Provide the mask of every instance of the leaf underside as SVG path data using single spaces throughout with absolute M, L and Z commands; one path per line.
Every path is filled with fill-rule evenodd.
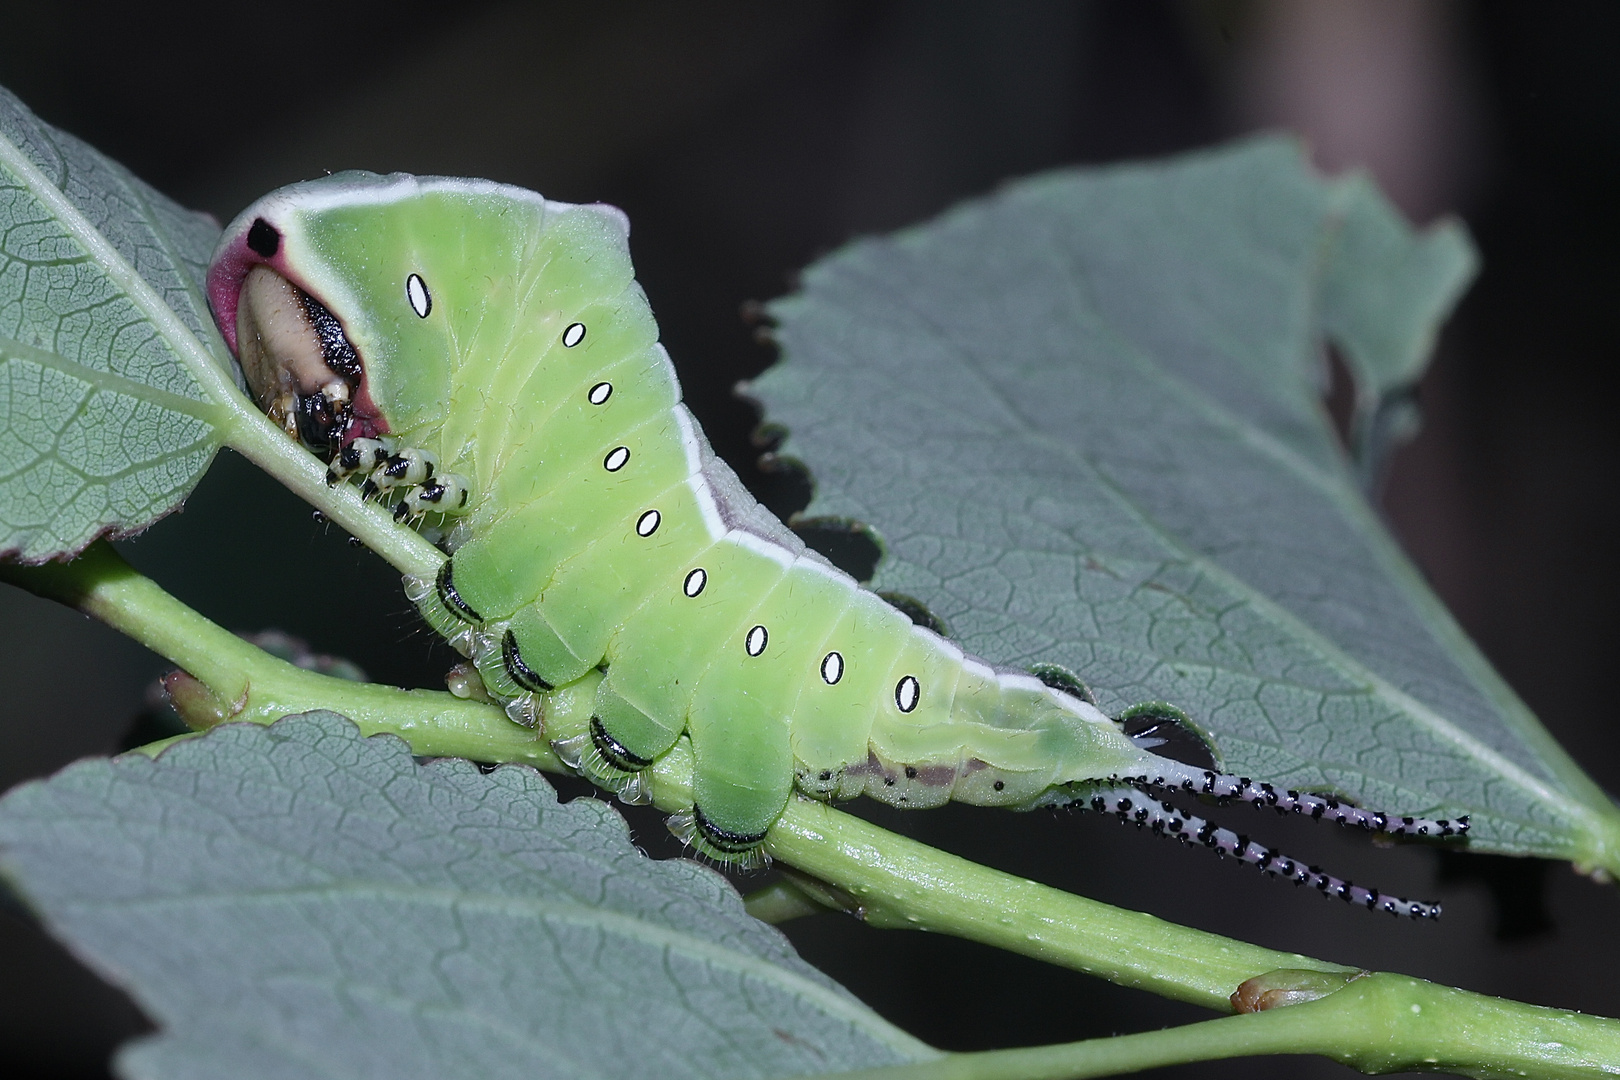
M 1472 813 L 1476 846 L 1619 864 L 1615 807 L 1568 760 L 1462 635 L 1382 528 L 1358 491 L 1408 418 L 1402 396 L 1421 373 L 1439 323 L 1474 270 L 1468 242 L 1454 225 L 1415 236 L 1365 181 L 1316 178 L 1293 146 L 1273 139 L 1154 165 L 1076 171 L 1035 178 L 895 237 L 855 244 L 809 270 L 802 294 L 773 305 L 786 360 L 755 386 L 818 481 L 810 514 L 869 522 L 886 546 L 874 586 L 923 600 L 971 651 L 1005 664 L 1059 663 L 1080 673 L 1111 712 L 1140 699 L 1176 702 L 1213 738 L 1228 768 L 1405 812 Z M 487 775 L 462 762 L 415 763 L 398 741 L 367 739 L 332 714 L 308 714 L 265 728 L 227 726 L 160 756 L 84 763 L 0 799 L 0 871 L 84 959 L 134 996 L 162 1031 L 119 1055 L 125 1076 L 779 1076 L 867 1067 L 933 1056 L 798 959 L 780 935 L 746 916 L 733 890 L 701 866 L 646 861 L 609 808 L 588 799 L 561 806 L 539 775 L 511 766 Z M 0 90 L 0 551 L 35 560 L 75 552 L 100 533 L 134 531 L 178 506 L 212 459 L 232 373 L 199 284 L 218 228 L 168 201 L 89 147 L 43 124 Z M 1357 381 L 1347 456 L 1320 403 L 1329 340 Z
M 631 846 L 623 820 L 602 802 L 583 798 L 563 806 L 538 772 L 510 765 L 488 774 L 461 760 L 417 764 L 399 739 L 362 737 L 345 718 L 312 712 L 265 727 L 231 724 L 151 759 L 135 756 L 79 763 L 49 780 L 19 787 L 0 801 L 0 865 L 20 891 L 89 964 L 129 990 L 162 1032 L 120 1052 L 118 1071 L 131 1078 L 300 1077 L 765 1077 L 834 1071 L 927 1058 L 936 1053 L 889 1025 L 799 958 L 779 932 L 747 916 L 735 891 L 716 873 L 688 861 L 652 862 Z
M 892 237 L 856 242 L 811 267 L 800 292 L 771 306 L 784 359 L 750 388 L 789 435 L 781 450 L 811 468 L 816 493 L 804 516 L 855 519 L 876 529 L 887 553 L 872 584 L 923 600 L 970 652 L 1007 664 L 1060 663 L 1078 672 L 1111 713 L 1139 700 L 1172 701 L 1213 737 L 1228 769 L 1408 813 L 1472 814 L 1476 848 L 1613 862 L 1619 830 L 1613 804 L 1568 759 L 1462 634 L 1360 495 L 1360 481 L 1384 450 L 1443 319 L 1475 270 L 1471 245 L 1455 223 L 1414 234 L 1364 178 L 1322 180 L 1292 142 L 1272 137 L 1160 163 L 1060 172 L 1028 180 Z M 1323 405 L 1327 342 L 1338 348 L 1357 384 L 1350 456 L 1345 454 Z
M 41 122 L 8 92 L 0 88 L 0 551 L 32 561 L 77 552 L 98 535 L 134 532 L 178 507 L 209 465 L 219 444 L 213 409 L 183 353 L 229 367 L 203 298 L 202 279 L 219 229 L 207 216 L 186 211 L 86 144 Z

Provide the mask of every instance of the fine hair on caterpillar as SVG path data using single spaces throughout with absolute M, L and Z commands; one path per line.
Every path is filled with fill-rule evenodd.
M 1099 709 L 1080 680 L 1049 664 L 1032 673 L 994 666 L 965 652 L 841 572 L 758 504 L 713 451 L 687 408 L 630 263 L 625 215 L 609 206 L 564 204 L 488 181 L 347 172 L 283 189 L 256 202 L 228 227 L 207 277 L 210 305 L 258 403 L 282 428 L 328 462 L 328 483 L 352 482 L 440 544 L 449 556 L 433 579 L 407 578 L 406 593 L 429 624 L 469 659 L 486 694 L 515 722 L 544 731 L 548 694 L 591 693 L 589 729 L 553 735 L 558 756 L 585 777 L 631 801 L 646 797 L 644 772 L 679 746 L 691 748 L 693 797 L 670 827 L 706 856 L 730 864 L 757 865 L 769 830 L 794 792 L 826 801 L 868 796 L 902 808 L 931 808 L 952 800 L 1018 809 L 1075 804 L 1110 813 L 1365 906 L 1421 918 L 1438 914 L 1438 905 L 1401 900 L 1336 879 L 1162 801 L 1165 794 L 1241 801 L 1402 837 L 1454 838 L 1467 833 L 1467 817 L 1398 816 L 1182 763 L 1154 752 L 1162 733 L 1151 725 L 1133 736 Z

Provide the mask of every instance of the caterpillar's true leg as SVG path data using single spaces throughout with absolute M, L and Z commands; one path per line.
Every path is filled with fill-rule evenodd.
M 357 473 L 367 476 L 384 462 L 389 452 L 386 444 L 382 440 L 367 438 L 356 438 L 340 450 L 329 465 L 326 476 L 327 485 L 333 486 L 346 477 Z
M 469 481 L 463 476 L 453 473 L 443 473 L 431 477 L 423 483 L 411 487 L 395 506 L 393 513 L 396 520 L 414 519 L 430 512 L 452 515 L 463 512 L 468 505 L 470 493 Z
M 407 488 L 421 484 L 434 477 L 438 464 L 436 456 L 426 451 L 405 447 L 393 452 L 371 471 L 362 486 L 362 495 L 368 498 L 375 494 L 397 488 Z
M 1097 811 L 1115 814 L 1119 819 L 1187 843 L 1198 842 L 1222 855 L 1230 855 L 1267 873 L 1314 887 L 1326 896 L 1337 896 L 1347 902 L 1412 918 L 1438 918 L 1442 910 L 1438 903 L 1423 903 L 1387 895 L 1328 874 L 1210 822 L 1157 799 L 1133 787 L 1119 786 L 1094 789 L 1089 797 L 1078 802 Z
M 329 465 L 326 476 L 329 486 L 351 476 L 362 477 L 361 495 L 366 498 L 393 490 L 404 491 L 393 512 L 396 521 L 414 519 L 430 512 L 452 515 L 464 512 L 470 500 L 470 481 L 460 474 L 439 472 L 437 458 L 429 452 L 409 447 L 391 450 L 388 443 L 380 439 L 357 438 L 341 449 Z

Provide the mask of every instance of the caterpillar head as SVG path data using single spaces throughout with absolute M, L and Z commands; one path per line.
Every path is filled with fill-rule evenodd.
M 248 207 L 227 228 L 208 272 L 207 291 L 212 311 L 256 401 L 278 424 L 328 458 L 356 439 L 391 434 L 440 457 L 461 448 L 440 446 L 439 438 L 451 409 L 453 374 L 459 365 L 499 363 L 522 307 L 522 293 L 546 219 L 573 208 L 521 189 L 479 180 L 347 172 L 282 188 Z M 619 212 L 593 207 L 593 217 L 615 221 L 621 240 L 626 227 Z

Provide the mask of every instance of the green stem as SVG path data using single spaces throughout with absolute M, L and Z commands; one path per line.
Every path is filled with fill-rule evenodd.
M 843 908 L 879 927 L 923 929 L 965 937 L 1218 1010 L 1265 1010 L 1163 1032 L 1051 1047 L 949 1056 L 934 1062 L 866 1074 L 874 1080 L 926 1080 L 1097 1076 L 1179 1062 L 1269 1053 L 1319 1053 L 1372 1073 L 1417 1068 L 1453 1070 L 1474 1076 L 1620 1076 L 1620 1022 L 1495 999 L 1398 975 L 1364 975 L 1351 968 L 1239 942 L 1112 907 L 992 870 L 888 832 L 820 803 L 795 798 L 766 840 L 770 855 L 808 877 L 750 899 L 765 916 L 786 919 L 822 907 Z M 419 755 L 520 762 L 564 772 L 548 740 L 586 730 L 594 691 L 593 679 L 547 698 L 545 737 L 511 722 L 498 707 L 437 692 L 402 690 L 314 674 L 275 658 L 213 624 L 132 569 L 104 542 L 70 564 L 0 565 L 0 578 L 76 607 L 133 637 L 191 673 L 207 706 L 189 714 L 269 724 L 283 715 L 324 707 L 347 715 L 367 734 L 397 734 Z M 667 810 L 690 805 L 691 750 L 683 742 L 650 770 L 654 803 Z
M 1376 974 L 1355 979 L 1338 992 L 1307 1003 L 1164 1030 L 1050 1046 L 954 1055 L 931 1062 L 839 1074 L 836 1080 L 1063 1080 L 1123 1074 L 1168 1065 L 1260 1055 L 1315 1053 L 1371 1074 L 1417 1070 L 1516 1080 L 1527 1075 L 1543 1080 L 1613 1077 L 1620 1071 L 1620 1025 L 1606 1019 L 1485 997 L 1398 975 Z
M 1347 973 L 1353 969 L 1242 943 L 1110 906 L 1002 873 L 885 831 L 824 804 L 795 798 L 770 832 L 766 849 L 772 857 L 838 889 L 839 897 L 822 901 L 845 908 L 875 926 L 922 929 L 962 936 L 1225 1012 L 1232 990 L 1249 978 L 1283 967 Z M 0 567 L 0 576 L 93 615 L 179 665 L 207 688 L 216 721 L 223 719 L 268 723 L 286 714 L 325 708 L 347 715 L 366 733 L 390 732 L 401 736 L 421 755 L 526 762 L 543 768 L 562 769 L 547 741 L 508 720 L 498 708 L 437 692 L 401 690 L 318 675 L 274 658 L 204 618 L 132 568 L 106 543 L 97 543 L 73 563 Z M 655 804 L 668 811 L 690 805 L 691 759 L 684 742 L 654 765 L 649 786 Z M 547 701 L 547 740 L 583 732 L 590 712 L 562 694 Z
M 787 867 L 778 867 L 778 879 L 744 897 L 745 910 L 756 919 L 775 925 L 810 915 L 833 911 L 852 912 L 854 904 L 848 896 L 831 889 L 822 882 L 797 874 Z
M 360 539 L 402 573 L 431 578 L 446 557 L 412 529 L 397 527 L 388 511 L 377 503 L 363 500 L 355 484 L 326 485 L 324 464 L 284 434 L 239 395 L 228 404 L 232 406 L 229 420 L 220 424 L 221 434 L 229 445 L 324 514 L 327 518 Z
M 1278 968 L 1350 973 L 1356 969 L 1257 946 L 1167 922 L 1149 914 L 1124 910 L 994 870 L 887 831 L 821 803 L 795 798 L 769 834 L 766 847 L 771 856 L 842 890 L 855 900 L 857 916 L 877 927 L 919 929 L 959 936 L 1219 1011 L 1230 1011 L 1229 997 L 1243 981 Z
M 547 740 L 507 719 L 499 709 L 444 693 L 357 683 L 304 670 L 268 654 L 198 614 L 132 568 L 111 546 L 98 540 L 73 562 L 30 566 L 0 563 L 0 579 L 76 608 L 112 626 L 184 669 L 208 688 L 217 712 L 216 719 L 268 723 L 286 714 L 325 708 L 347 715 L 368 735 L 389 731 L 406 739 L 418 755 L 523 762 L 543 768 L 562 769 Z

